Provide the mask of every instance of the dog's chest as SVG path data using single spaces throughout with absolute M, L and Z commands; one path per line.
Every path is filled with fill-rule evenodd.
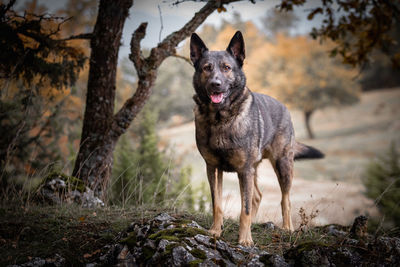
M 203 117 L 199 116 L 196 116 L 196 139 L 198 148 L 201 154 L 207 163 L 218 167 L 225 171 L 237 171 L 243 168 L 249 159 L 250 155 L 254 154 L 251 143 L 252 141 L 250 127 L 248 127 L 249 121 L 243 120 L 233 120 L 223 123 L 211 123 Z

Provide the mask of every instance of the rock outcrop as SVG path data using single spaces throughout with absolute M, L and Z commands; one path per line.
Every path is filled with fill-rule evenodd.
M 349 266 L 400 266 L 400 239 L 393 237 L 383 237 L 373 238 L 364 233 L 357 235 L 352 232 L 347 232 L 332 225 L 322 229 L 334 241 L 329 244 L 316 240 L 303 241 L 288 249 L 281 255 L 270 253 L 257 247 L 245 247 L 238 245 L 232 245 L 220 239 L 216 239 L 208 235 L 207 231 L 194 221 L 189 221 L 175 218 L 163 212 L 153 219 L 141 224 L 133 224 L 117 244 L 111 246 L 105 254 L 98 261 L 87 266 L 190 266 Z M 363 228 L 366 224 L 365 217 L 356 219 L 352 229 Z

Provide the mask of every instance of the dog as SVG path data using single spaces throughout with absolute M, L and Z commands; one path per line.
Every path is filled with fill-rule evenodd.
M 196 33 L 191 34 L 190 47 L 190 57 L 195 69 L 193 78 L 195 109 L 194 107 L 196 135 L 196 143 L 199 151 L 206 163 L 207 174 L 211 192 L 213 212 L 213 223 L 208 232 L 216 237 L 220 237 L 223 226 L 223 215 L 221 206 L 222 194 L 223 172 L 237 172 L 239 181 L 241 198 L 241 206 L 239 236 L 239 244 L 246 246 L 253 245 L 251 233 L 251 221 L 256 216 L 262 196 L 257 184 L 257 168 L 263 159 L 269 159 L 276 173 L 280 186 L 282 195 L 281 204 L 284 229 L 293 230 L 293 226 L 290 213 L 291 209 L 289 194 L 293 178 L 293 168 L 294 160 L 306 158 L 324 158 L 323 152 L 295 141 L 294 131 L 289 112 L 285 106 L 270 96 L 251 92 L 246 85 L 246 78 L 242 68 L 245 57 L 245 45 L 241 32 L 237 31 L 230 41 L 226 51 L 209 51 L 205 44 Z

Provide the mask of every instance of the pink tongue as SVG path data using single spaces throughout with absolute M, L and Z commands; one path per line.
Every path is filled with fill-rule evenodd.
M 214 94 L 211 94 L 210 98 L 212 99 L 210 100 L 214 103 L 218 103 L 222 102 L 223 98 L 223 93 L 218 93 Z

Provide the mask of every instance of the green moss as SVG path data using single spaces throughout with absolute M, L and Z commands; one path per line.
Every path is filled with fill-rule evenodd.
M 171 253 L 173 248 L 183 245 L 179 243 L 170 243 L 172 244 L 168 244 L 165 249 L 165 251 L 168 255 L 169 254 Z
M 190 262 L 189 263 L 189 267 L 195 267 L 200 265 L 203 261 L 204 260 L 199 259 L 195 259 L 197 260 L 194 260 Z
M 135 232 L 131 232 L 126 238 L 122 239 L 120 243 L 125 244 L 131 249 L 132 248 L 136 246 L 137 238 Z
M 189 252 L 195 257 L 200 259 L 204 259 L 203 260 L 207 258 L 206 254 L 203 250 L 196 248 L 193 249 Z
M 173 228 L 171 229 L 165 229 L 153 234 L 149 235 L 149 239 L 155 240 L 162 236 L 172 236 L 176 233 L 178 233 L 181 228 Z
M 187 227 L 183 228 L 179 228 L 165 229 L 153 234 L 149 236 L 149 240 L 150 239 L 158 241 L 162 239 L 166 239 L 170 241 L 179 241 L 181 238 L 186 237 L 192 237 L 198 234 L 207 235 L 207 232 L 204 230 L 190 227 Z
M 204 235 L 208 235 L 208 232 L 204 230 L 196 228 L 189 227 L 187 228 L 183 228 L 187 231 L 184 232 L 188 235 L 184 235 L 187 236 L 193 237 L 198 234 Z
M 165 250 L 162 254 L 161 257 L 164 258 L 169 256 L 170 254 L 171 256 L 172 251 L 175 247 L 182 246 L 182 244 L 180 243 L 171 243 L 166 246 Z
M 146 246 L 142 248 L 143 256 L 142 256 L 144 260 L 145 261 L 150 260 L 148 259 L 152 258 L 155 253 L 155 250 L 147 246 Z
M 182 219 L 178 219 L 177 218 L 176 223 L 180 225 L 186 224 L 190 224 L 192 221 L 193 220 L 186 219 L 180 218 Z

